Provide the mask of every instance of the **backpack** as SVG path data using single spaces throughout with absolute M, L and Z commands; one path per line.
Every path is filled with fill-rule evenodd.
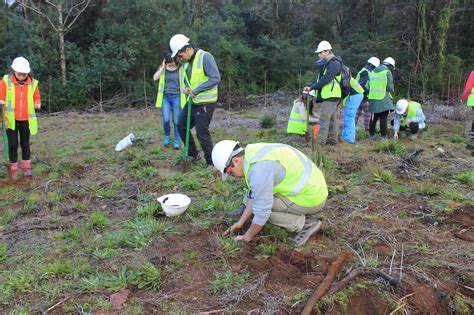
M 352 74 L 350 68 L 347 66 L 341 61 L 340 63 L 341 67 L 341 71 L 340 76 L 341 74 L 341 80 L 337 82 L 339 82 L 341 90 L 341 99 L 343 99 L 350 95 L 350 91 L 351 87 L 350 82 Z

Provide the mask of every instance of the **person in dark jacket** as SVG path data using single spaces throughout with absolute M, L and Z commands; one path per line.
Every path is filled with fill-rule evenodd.
M 317 79 L 309 86 L 304 86 L 304 91 L 308 92 L 312 90 L 316 90 L 316 103 L 319 103 L 320 111 L 320 123 L 321 127 L 319 135 L 319 139 L 322 144 L 337 144 L 338 131 L 337 112 L 337 107 L 341 100 L 341 89 L 339 83 L 341 79 L 342 60 L 339 56 L 335 56 L 332 51 L 332 47 L 330 43 L 326 41 L 321 41 L 318 46 L 315 52 L 318 53 L 319 60 L 324 60 L 326 61 L 319 74 Z
M 369 107 L 369 103 L 367 97 L 369 89 L 367 85 L 369 77 L 369 73 L 373 71 L 377 67 L 381 64 L 379 58 L 373 56 L 373 57 L 369 58 L 366 65 L 357 73 L 356 79 L 364 90 L 364 94 L 363 99 L 358 109 L 355 120 L 355 124 L 357 125 L 358 120 L 360 116 L 364 113 L 364 128 L 366 132 L 369 132 L 371 116 L 371 114 L 368 109 Z

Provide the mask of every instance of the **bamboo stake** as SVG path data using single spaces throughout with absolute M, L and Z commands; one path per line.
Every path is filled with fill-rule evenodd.
M 266 87 L 267 77 L 267 73 L 265 70 L 264 75 L 264 108 L 266 109 L 267 102 L 266 93 L 267 93 L 266 90 L 267 90 Z
M 231 78 L 229 74 L 228 81 L 229 90 L 228 101 L 228 110 L 232 109 L 231 108 Z

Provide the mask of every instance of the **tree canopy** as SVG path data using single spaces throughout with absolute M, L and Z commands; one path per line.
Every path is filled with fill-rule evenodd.
M 152 75 L 169 49 L 168 43 L 173 34 L 182 33 L 190 37 L 192 45 L 213 53 L 221 72 L 220 100 L 226 102 L 228 97 L 244 97 L 251 94 L 263 94 L 264 85 L 268 93 L 279 89 L 294 90 L 309 82 L 315 74 L 317 56 L 314 51 L 319 41 L 328 40 L 347 65 L 356 71 L 365 65 L 367 59 L 374 55 L 382 59 L 391 55 L 396 61 L 397 69 L 394 74 L 396 89 L 395 97 L 457 99 L 463 84 L 474 63 L 473 27 L 474 7 L 470 0 L 375 1 L 321 0 L 211 0 L 93 0 L 64 35 L 64 53 L 67 66 L 67 80 L 62 81 L 60 39 L 46 18 L 30 8 L 33 4 L 47 14 L 55 14 L 54 10 L 48 10 L 48 1 L 18 1 L 0 8 L 0 18 L 4 27 L 0 31 L 0 56 L 4 73 L 8 73 L 12 58 L 21 54 L 31 61 L 34 76 L 40 81 L 44 102 L 46 91 L 50 97 L 51 109 L 84 108 L 101 99 L 109 99 L 117 95 L 124 95 L 131 101 L 143 98 L 145 93 L 152 99 L 156 90 Z M 81 1 L 57 0 L 53 2 L 68 4 Z

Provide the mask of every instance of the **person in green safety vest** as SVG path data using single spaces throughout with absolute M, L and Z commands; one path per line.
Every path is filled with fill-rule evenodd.
M 176 34 L 170 40 L 170 48 L 172 52 L 172 57 L 179 57 L 184 63 L 184 74 L 186 87 L 184 93 L 192 98 L 190 124 L 190 128 L 195 127 L 197 137 L 203 150 L 207 166 L 212 168 L 212 160 L 211 156 L 213 145 L 209 128 L 218 98 L 218 85 L 221 80 L 220 73 L 214 58 L 210 53 L 198 48 L 191 46 L 189 38 L 181 34 Z M 179 133 L 184 143 L 186 140 L 187 118 L 188 117 L 187 103 L 179 119 Z M 200 159 L 192 134 L 190 132 L 189 137 L 189 142 L 188 161 L 194 162 Z
M 321 128 L 319 134 L 319 141 L 324 144 L 334 145 L 338 143 L 338 132 L 337 109 L 342 97 L 341 88 L 339 83 L 341 80 L 342 60 L 340 56 L 334 56 L 331 44 L 326 41 L 321 41 L 315 51 L 318 55 L 319 59 L 317 62 L 317 66 L 321 65 L 322 67 L 317 79 L 314 80 L 311 85 L 304 87 L 304 91 L 307 92 L 314 90 L 316 91 L 316 103 L 319 103 L 320 112 L 319 112 Z
M 367 97 L 369 102 L 369 110 L 372 114 L 369 129 L 370 139 L 375 140 L 376 136 L 375 134 L 377 121 L 380 120 L 380 133 L 382 138 L 387 138 L 387 127 L 389 111 L 393 110 L 393 104 L 391 92 L 394 92 L 394 88 L 392 71 L 395 69 L 395 61 L 392 57 L 388 57 L 383 60 L 382 64 L 377 67 L 373 71 L 369 73 L 369 80 L 368 84 L 369 90 Z
M 419 132 L 426 127 L 425 116 L 420 103 L 405 99 L 400 99 L 396 104 L 394 120 L 392 122 L 394 135 L 393 136 L 394 140 L 399 138 L 399 131 L 404 131 L 407 133 L 409 140 L 416 140 Z
M 223 140 L 215 145 L 212 152 L 214 167 L 221 173 L 223 181 L 230 175 L 237 177 L 244 178 L 247 188 L 247 192 L 240 219 L 223 233 L 226 235 L 242 229 L 247 221 L 252 217 L 250 226 L 244 234 L 236 236 L 234 240 L 250 242 L 261 230 L 266 223 L 271 223 L 282 227 L 297 234 L 288 240 L 289 243 L 298 246 L 304 245 L 314 233 L 320 229 L 322 223 L 314 216 L 323 209 L 328 195 L 328 191 L 324 175 L 310 159 L 298 150 L 286 144 L 274 143 L 262 143 L 250 144 L 243 148 L 237 141 Z
M 22 156 L 22 171 L 24 176 L 32 176 L 31 165 L 30 135 L 36 135 L 38 130 L 37 117 L 34 109 L 40 109 L 41 105 L 41 99 L 37 80 L 33 79 L 30 74 L 31 68 L 28 60 L 23 57 L 18 57 L 13 60 L 11 66 L 12 72 L 3 76 L 3 78 L 0 82 L 0 103 L 3 107 L 4 113 L 4 119 L 6 126 L 6 132 L 8 140 L 8 149 L 10 164 L 10 175 L 12 179 L 16 179 L 18 174 L 18 136 L 19 134 Z
M 471 72 L 466 83 L 464 90 L 461 96 L 461 101 L 466 103 L 467 106 L 470 107 L 470 117 L 471 123 L 470 140 L 467 146 L 474 152 L 474 71 L 471 71 Z
M 180 139 L 178 127 L 178 123 L 182 108 L 186 105 L 186 97 L 184 93 L 181 92 L 185 89 L 184 80 L 184 74 L 183 67 L 176 64 L 175 60 L 171 57 L 171 53 L 167 53 L 162 63 L 159 68 L 153 76 L 154 81 L 158 81 L 158 89 L 156 101 L 156 107 L 162 109 L 163 121 L 163 127 L 165 134 L 163 143 L 165 146 L 171 144 L 170 127 L 170 120 L 172 115 L 174 128 L 174 136 L 173 149 L 178 150 L 180 146 Z
M 364 90 L 364 94 L 363 99 L 358 109 L 355 120 L 355 124 L 357 125 L 359 117 L 363 114 L 364 122 L 364 129 L 368 134 L 370 127 L 371 114 L 368 109 L 369 109 L 369 103 L 367 97 L 369 91 L 368 88 L 369 73 L 373 71 L 377 67 L 381 64 L 379 58 L 372 56 L 367 60 L 367 64 L 358 72 L 356 76 L 356 80 L 357 80 Z

